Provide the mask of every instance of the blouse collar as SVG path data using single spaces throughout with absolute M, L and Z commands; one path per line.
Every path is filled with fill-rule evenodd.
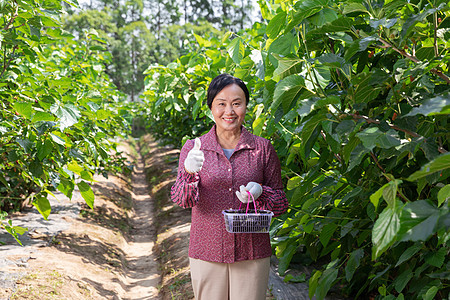
M 208 133 L 201 138 L 202 144 L 201 148 L 205 150 L 209 150 L 214 151 L 220 153 L 224 153 L 220 145 L 217 140 L 216 131 L 216 125 L 214 125 Z M 253 135 L 242 126 L 241 129 L 241 135 L 237 145 L 234 151 L 238 151 L 244 149 L 255 149 L 255 140 Z

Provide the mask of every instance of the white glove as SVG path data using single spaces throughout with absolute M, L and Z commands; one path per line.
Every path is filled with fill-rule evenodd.
M 242 184 L 240 187 L 240 191 L 236 191 L 236 195 L 241 202 L 244 203 L 252 202 L 253 200 L 254 199 L 255 200 L 262 194 L 263 190 L 261 185 L 255 182 L 250 182 L 244 187 Z M 249 197 L 248 192 L 250 192 L 253 196 L 253 199 L 250 197 L 250 200 Z
M 200 171 L 203 165 L 204 159 L 204 153 L 200 150 L 201 144 L 201 142 L 199 138 L 195 138 L 194 145 L 193 149 L 189 151 L 184 163 L 185 170 L 189 173 L 196 173 Z

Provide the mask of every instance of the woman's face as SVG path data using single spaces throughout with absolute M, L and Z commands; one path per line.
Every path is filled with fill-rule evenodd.
M 240 131 L 245 118 L 246 108 L 246 100 L 244 92 L 237 84 L 231 84 L 222 89 L 216 96 L 213 100 L 211 107 L 212 114 L 214 118 L 216 124 L 217 130 L 222 131 Z

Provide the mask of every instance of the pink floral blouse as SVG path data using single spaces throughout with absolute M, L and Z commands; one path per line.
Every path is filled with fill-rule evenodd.
M 243 126 L 240 139 L 229 161 L 216 139 L 215 125 L 209 132 L 201 137 L 201 149 L 204 153 L 205 159 L 202 169 L 196 174 L 188 174 L 184 168 L 184 160 L 194 144 L 193 140 L 187 141 L 181 151 L 177 179 L 171 190 L 171 199 L 183 208 L 192 208 L 192 214 L 189 249 L 189 256 L 192 258 L 221 263 L 232 263 L 237 261 L 258 259 L 271 256 L 272 252 L 268 233 L 230 233 L 226 231 L 222 210 L 233 208 L 238 210 L 240 202 L 235 193 L 241 185 L 245 185 L 252 180 L 262 185 L 263 191 L 262 195 L 255 200 L 256 208 L 272 211 L 276 217 L 285 212 L 288 206 L 281 179 L 281 170 L 279 160 L 273 147 L 268 140 L 250 133 Z

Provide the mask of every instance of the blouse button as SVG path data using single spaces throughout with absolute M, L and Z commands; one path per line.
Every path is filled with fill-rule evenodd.
M 232 191 L 232 188 L 229 188 L 229 191 Z
M 231 168 L 229 168 L 228 171 L 231 171 Z

